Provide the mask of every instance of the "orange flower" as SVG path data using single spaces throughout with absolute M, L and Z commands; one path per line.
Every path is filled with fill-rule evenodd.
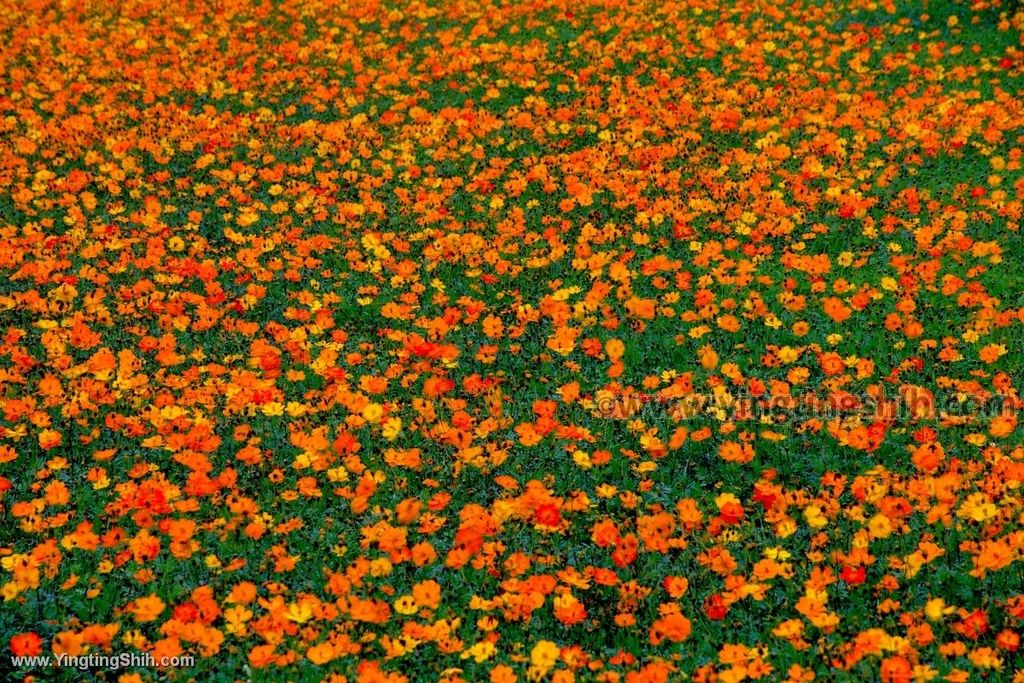
M 704 345 L 698 350 L 699 360 L 703 368 L 711 372 L 718 365 L 719 357 L 711 345 Z
M 429 580 L 415 584 L 412 589 L 412 595 L 418 605 L 431 609 L 436 609 L 440 603 L 441 597 L 441 592 L 440 585 L 435 581 Z
M 626 301 L 626 310 L 634 317 L 645 320 L 650 320 L 654 318 L 656 313 L 656 301 L 651 299 L 646 299 L 633 297 Z
M 719 456 L 724 460 L 728 462 L 748 463 L 754 458 L 754 451 L 751 445 L 746 443 L 741 444 L 733 441 L 726 441 L 721 444 L 719 448 Z
M 677 599 L 683 596 L 687 591 L 690 583 L 686 577 L 678 576 L 669 576 L 664 579 L 663 585 L 668 594 L 672 597 Z
M 670 613 L 655 620 L 650 629 L 649 640 L 652 645 L 658 645 L 666 639 L 674 643 L 681 642 L 689 638 L 692 629 L 690 620 L 678 613 Z
M 610 339 L 605 344 L 605 350 L 610 360 L 617 361 L 622 357 L 625 347 L 624 343 L 618 339 Z
M 823 310 L 827 316 L 837 323 L 844 323 L 852 314 L 852 310 L 843 303 L 842 300 L 835 297 L 828 297 L 822 300 Z
M 944 450 L 941 444 L 934 442 L 919 445 L 914 451 L 912 457 L 913 464 L 919 469 L 926 472 L 931 472 L 937 469 L 944 457 Z
M 594 525 L 591 536 L 594 543 L 599 547 L 603 548 L 616 545 L 620 538 L 619 530 L 613 520 L 606 518 Z
M 46 450 L 52 449 L 58 446 L 62 443 L 62 434 L 58 431 L 51 429 L 46 429 L 39 432 L 38 440 L 40 447 Z
M 880 674 L 883 683 L 908 683 L 912 680 L 913 674 L 912 668 L 910 663 L 905 657 L 899 656 L 892 656 L 881 661 Z
M 158 596 L 152 594 L 146 597 L 136 599 L 129 608 L 137 622 L 143 623 L 148 622 L 155 621 L 165 609 L 166 605 Z

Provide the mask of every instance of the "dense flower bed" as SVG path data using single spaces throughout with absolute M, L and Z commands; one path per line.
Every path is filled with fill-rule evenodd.
M 1024 367 L 1024 49 L 1019 5 L 995 2 L 540 1 L 24 1 L 0 12 L 0 613 L 1 671 L 42 678 L 82 675 L 7 657 L 139 654 L 106 680 L 542 681 L 1024 680 L 1024 443 L 1018 422 Z

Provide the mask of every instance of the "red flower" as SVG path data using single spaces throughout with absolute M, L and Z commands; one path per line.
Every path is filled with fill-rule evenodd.
M 931 427 L 923 427 L 916 431 L 913 436 L 918 443 L 927 443 L 936 440 L 938 435 L 936 430 Z
M 559 507 L 551 503 L 546 503 L 537 507 L 534 513 L 534 523 L 545 526 L 552 527 L 556 527 L 560 525 L 562 520 Z
M 976 609 L 967 616 L 958 624 L 954 628 L 961 636 L 975 640 L 988 631 L 987 614 L 982 610 Z
M 173 614 L 175 620 L 187 623 L 196 620 L 199 616 L 199 611 L 196 605 L 190 602 L 187 602 L 174 608 Z
M 866 578 L 866 570 L 863 566 L 859 567 L 844 566 L 840 573 L 840 578 L 849 585 L 859 585 L 865 582 Z
M 753 498 L 754 501 L 759 503 L 766 509 L 770 509 L 778 497 L 774 492 L 755 487 Z
M 9 642 L 9 646 L 11 651 L 14 656 L 35 656 L 41 654 L 42 650 L 42 640 L 36 633 L 31 632 L 14 635 Z
M 713 594 L 705 600 L 703 609 L 706 616 L 710 619 L 716 621 L 724 619 L 730 609 L 724 602 L 723 598 L 718 594 Z
M 730 525 L 736 524 L 744 519 L 744 512 L 741 504 L 734 502 L 728 502 L 720 508 L 720 516 L 723 522 Z

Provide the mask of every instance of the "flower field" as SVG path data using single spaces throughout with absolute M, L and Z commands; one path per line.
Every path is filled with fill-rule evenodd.
M 1024 399 L 1024 8 L 1011 0 L 824 1 L 458 0 L 395 1 L 29 0 L 5 3 L 0 16 L 0 668 L 4 680 L 443 682 L 1024 681 Z M 59 657 L 92 657 L 89 666 L 59 666 Z

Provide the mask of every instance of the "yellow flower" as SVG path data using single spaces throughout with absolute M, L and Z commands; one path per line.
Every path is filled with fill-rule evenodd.
M 969 519 L 979 522 L 984 522 L 998 515 L 999 513 L 998 509 L 987 497 L 984 493 L 979 492 L 970 495 L 957 511 L 957 517 Z
M 262 408 L 263 414 L 267 416 L 281 416 L 284 412 L 284 405 L 277 401 L 265 404 Z
M 383 409 L 380 404 L 370 403 L 362 410 L 362 417 L 368 422 L 372 424 L 378 422 L 383 414 Z
M 942 598 L 933 598 L 926 603 L 924 611 L 926 617 L 931 621 L 939 621 L 946 615 L 950 614 L 955 611 L 953 607 L 947 607 Z
M 77 289 L 71 285 L 65 283 L 50 291 L 48 297 L 56 301 L 63 303 L 69 303 L 77 297 L 78 293 Z
M 791 518 L 787 518 L 782 520 L 775 525 L 775 532 L 778 537 L 785 538 L 791 536 L 797 531 L 797 523 Z
M 227 626 L 227 631 L 234 635 L 244 636 L 247 632 L 245 625 L 253 616 L 253 612 L 243 606 L 235 606 L 225 610 L 224 616 Z
M 560 653 L 560 649 L 555 643 L 545 640 L 541 640 L 535 645 L 531 652 L 531 664 L 538 669 L 545 672 L 551 668 L 558 660 Z
M 791 363 L 796 361 L 799 357 L 800 351 L 789 346 L 784 346 L 779 349 L 778 354 L 779 359 L 784 363 Z
M 582 469 L 586 470 L 592 468 L 592 463 L 588 454 L 581 450 L 578 450 L 573 453 L 572 458 L 575 464 Z
M 285 615 L 287 619 L 296 623 L 303 624 L 310 620 L 312 617 L 312 609 L 308 603 L 292 603 L 288 608 Z
M 807 507 L 804 511 L 804 517 L 809 525 L 814 528 L 822 528 L 828 524 L 828 520 L 823 513 L 820 507 L 813 505 Z
M 878 513 L 869 520 L 868 529 L 870 534 L 873 539 L 886 538 L 892 533 L 892 526 L 890 521 L 885 515 Z
M 402 429 L 402 422 L 400 418 L 396 417 L 390 417 L 382 424 L 382 437 L 389 441 L 392 441 L 398 437 Z
M 389 575 L 393 568 L 392 563 L 386 558 L 377 558 L 370 562 L 370 574 L 374 577 L 381 577 Z
M 411 615 L 419 611 L 419 606 L 412 595 L 403 595 L 394 601 L 394 607 L 396 612 L 403 615 Z
M 472 658 L 478 663 L 482 663 L 491 657 L 496 651 L 495 645 L 489 641 L 482 641 L 472 646 L 463 652 L 461 656 L 463 659 Z
M 286 406 L 286 411 L 290 417 L 300 417 L 308 412 L 308 407 L 304 404 L 294 401 L 290 401 Z

